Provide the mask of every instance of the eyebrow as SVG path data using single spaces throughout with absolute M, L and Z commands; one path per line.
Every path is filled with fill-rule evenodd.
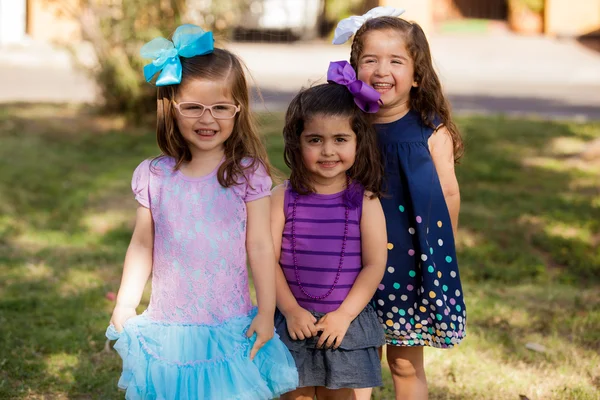
M 324 135 L 320 133 L 309 133 L 304 135 L 306 136 L 304 137 L 309 138 L 317 137 L 320 138 L 324 136 Z M 345 133 L 336 133 L 332 135 L 335 137 L 351 137 L 351 134 Z
M 406 61 L 408 60 L 408 58 L 402 55 L 400 55 L 392 54 L 391 57 L 393 58 L 397 58 L 402 59 Z M 373 54 L 365 54 L 360 57 L 362 58 L 369 57 L 373 57 L 377 58 L 377 56 Z

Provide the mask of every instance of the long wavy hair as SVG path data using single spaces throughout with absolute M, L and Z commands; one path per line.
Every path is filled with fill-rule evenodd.
M 303 162 L 300 137 L 306 123 L 314 118 L 335 116 L 348 117 L 352 130 L 356 133 L 357 143 L 355 162 L 347 172 L 350 178 L 359 182 L 368 191 L 372 193 L 372 197 L 381 195 L 383 168 L 376 140 L 376 133 L 368 115 L 358 108 L 354 101 L 354 97 L 345 86 L 332 83 L 327 83 L 304 89 L 297 94 L 291 102 L 287 110 L 283 132 L 284 140 L 284 161 L 291 171 L 290 180 L 291 187 L 299 194 L 313 193 L 314 189 L 309 173 Z
M 222 80 L 230 83 L 231 94 L 236 104 L 240 105 L 240 112 L 236 115 L 232 135 L 224 142 L 225 160 L 221 165 L 217 173 L 217 177 L 221 186 L 228 187 L 241 183 L 240 178 L 245 179 L 245 170 L 254 170 L 258 167 L 258 163 L 262 164 L 270 176 L 271 169 L 266 150 L 258 134 L 256 122 L 249 108 L 249 91 L 242 61 L 232 53 L 224 49 L 215 48 L 213 53 L 189 58 L 181 57 L 182 71 L 182 79 L 181 84 L 159 87 L 157 93 L 157 142 L 163 156 L 170 156 L 176 160 L 175 170 L 179 169 L 183 163 L 191 161 L 192 157 L 188 144 L 179 130 L 175 118 L 177 111 L 174 107 L 174 100 L 179 90 L 189 82 L 196 79 L 209 80 Z
M 449 132 L 453 141 L 455 162 L 457 162 L 464 153 L 464 145 L 460 132 L 452 119 L 450 106 L 443 92 L 441 83 L 434 69 L 429 45 L 422 28 L 416 23 L 407 21 L 403 19 L 394 17 L 378 17 L 366 21 L 356 33 L 352 42 L 350 63 L 358 74 L 358 62 L 364 50 L 364 41 L 369 32 L 377 30 L 391 30 L 397 32 L 403 39 L 408 52 L 414 63 L 414 79 L 419 85 L 412 88 L 410 94 L 410 108 L 420 114 L 422 122 L 433 129 L 437 128 L 434 124 L 434 118 L 438 117 Z

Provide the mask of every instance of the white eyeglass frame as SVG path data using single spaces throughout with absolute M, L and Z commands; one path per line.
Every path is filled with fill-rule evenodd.
M 201 118 L 208 109 L 211 115 L 215 119 L 222 119 L 226 120 L 229 119 L 233 119 L 241 109 L 240 105 L 229 104 L 227 103 L 220 103 L 209 106 L 203 104 L 198 102 L 183 102 L 179 103 L 173 100 L 173 104 L 183 118 Z M 180 107 L 183 104 L 193 104 L 202 106 L 204 108 L 202 112 L 199 116 L 188 116 L 182 113 Z M 213 107 L 224 106 L 235 106 L 235 113 L 230 117 L 216 117 L 213 113 Z

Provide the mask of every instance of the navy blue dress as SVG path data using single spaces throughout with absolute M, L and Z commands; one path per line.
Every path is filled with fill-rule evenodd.
M 401 346 L 429 346 L 441 348 L 451 347 L 459 343 L 466 334 L 466 313 L 456 257 L 454 238 L 449 214 L 435 167 L 428 146 L 428 139 L 435 131 L 422 123 L 418 113 L 410 111 L 406 116 L 391 123 L 375 125 L 385 165 L 385 193 L 381 201 L 386 219 L 388 238 L 388 261 L 385 276 L 374 297 L 374 303 L 379 320 L 385 330 L 387 344 Z

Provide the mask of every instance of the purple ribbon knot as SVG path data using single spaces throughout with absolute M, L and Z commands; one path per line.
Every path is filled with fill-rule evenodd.
M 380 93 L 378 92 L 372 87 L 360 80 L 358 80 L 355 72 L 351 65 L 346 61 L 337 61 L 335 62 L 330 62 L 327 75 L 328 82 L 331 82 L 346 86 L 350 92 L 354 97 L 355 104 L 362 110 L 367 113 L 376 113 L 379 109 L 381 104 L 380 97 Z

